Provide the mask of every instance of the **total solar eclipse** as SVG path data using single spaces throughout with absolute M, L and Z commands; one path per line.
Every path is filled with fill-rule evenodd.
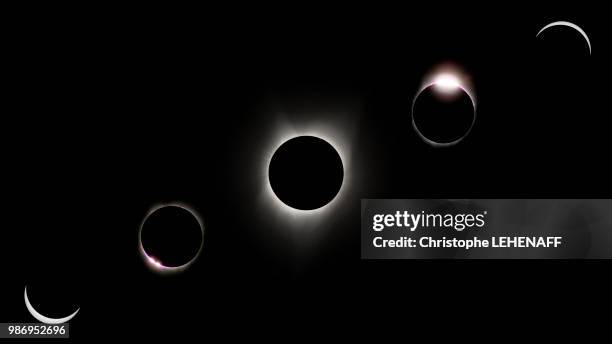
M 341 157 L 334 147 L 323 139 L 313 136 L 299 136 L 288 140 L 281 145 L 273 155 L 269 165 L 268 176 L 271 187 L 276 196 L 285 204 L 293 208 L 301 210 L 311 210 L 321 208 L 333 200 L 340 190 L 343 182 L 344 174 L 344 169 Z
M 142 252 L 149 264 L 154 268 L 160 270 L 166 270 L 181 269 L 186 267 L 197 258 L 202 247 L 203 241 L 203 227 L 198 217 L 190 210 L 184 207 L 176 205 L 168 205 L 157 208 L 147 215 L 141 226 L 140 235 L 140 244 Z
M 456 144 L 468 135 L 475 121 L 476 114 L 474 100 L 465 88 L 461 86 L 457 78 L 451 75 L 440 75 L 434 82 L 424 87 L 417 93 L 412 106 L 412 122 L 416 131 L 426 142 L 435 146 L 442 146 Z

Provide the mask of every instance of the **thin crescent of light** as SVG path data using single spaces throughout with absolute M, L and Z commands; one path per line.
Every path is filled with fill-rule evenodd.
M 584 30 L 577 25 L 573 23 L 566 21 L 557 21 L 548 24 L 541 29 L 536 35 L 537 38 L 542 32 L 548 28 L 555 26 L 566 26 L 574 29 L 578 31 L 585 39 L 588 45 L 589 49 L 589 54 L 591 54 L 591 44 L 589 38 Z
M 37 312 L 31 304 L 28 298 L 27 291 L 27 285 L 24 291 L 24 297 L 26 306 L 31 315 L 39 321 L 43 323 L 53 325 L 57 324 L 61 324 L 69 321 L 79 312 L 80 308 L 78 308 L 75 312 L 68 316 L 61 318 L 53 318 L 47 317 Z

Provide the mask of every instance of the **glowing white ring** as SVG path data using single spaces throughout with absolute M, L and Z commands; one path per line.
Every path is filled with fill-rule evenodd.
M 24 296 L 26 307 L 32 316 L 42 323 L 55 325 L 56 324 L 62 324 L 71 320 L 79 312 L 80 308 L 79 308 L 74 312 L 70 315 L 62 318 L 53 318 L 47 317 L 43 315 L 37 311 L 35 309 L 31 304 L 28 297 L 27 292 L 27 285 L 24 291 Z
M 198 214 L 188 206 L 178 203 L 170 203 L 166 204 L 160 204 L 150 209 L 141 222 L 139 230 L 139 250 L 147 266 L 156 272 L 165 273 L 174 273 L 183 271 L 191 265 L 199 256 L 203 248 L 204 238 L 204 226 L 203 222 Z M 163 265 L 153 257 L 149 256 L 144 249 L 142 242 L 142 228 L 148 217 L 156 211 L 162 208 L 166 208 L 167 207 L 177 207 L 188 211 L 197 221 L 200 227 L 202 235 L 202 238 L 200 246 L 194 257 L 189 261 L 182 265 L 174 267 L 168 267 Z
M 421 93 L 426 89 L 437 84 L 437 82 L 436 81 L 428 83 L 424 86 L 418 91 L 414 97 L 413 102 L 411 108 L 412 121 L 413 127 L 419 136 L 427 143 L 435 147 L 443 147 L 450 146 L 454 145 L 458 143 L 468 136 L 472 129 L 475 123 L 476 119 L 476 103 L 475 99 L 471 93 L 461 84 L 457 84 L 456 87 L 466 93 L 470 99 L 473 106 L 473 117 L 470 126 L 464 135 L 453 141 L 446 143 L 442 143 L 434 141 L 426 137 L 418 128 L 414 119 L 414 108 L 416 101 Z
M 340 152 L 330 141 L 320 137 L 316 135 L 308 134 L 302 135 L 297 135 L 285 140 L 279 145 L 275 148 L 268 162 L 267 175 L 268 176 L 267 181 L 268 186 L 272 193 L 278 201 L 287 207 L 294 211 L 305 212 L 311 212 L 319 210 L 329 205 L 337 198 L 341 191 L 344 185 L 345 179 L 345 165 L 344 161 Z M 332 147 L 341 160 L 343 177 L 340 187 L 332 199 L 328 202 L 320 207 L 312 209 L 302 209 L 294 208 L 282 201 L 274 191 L 272 188 L 271 183 L 269 179 L 269 171 L 271 162 L 274 155 L 281 146 L 287 142 L 291 140 L 300 137 L 314 137 L 324 141 Z
M 587 43 L 589 50 L 589 54 L 591 54 L 591 44 L 589 38 L 584 30 L 577 25 L 573 23 L 566 21 L 557 21 L 548 24 L 541 29 L 536 35 L 537 38 L 542 32 L 548 28 L 555 26 L 564 26 L 572 28 L 578 31 L 585 39 Z

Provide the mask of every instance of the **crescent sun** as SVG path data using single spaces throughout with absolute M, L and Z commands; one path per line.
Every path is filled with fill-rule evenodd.
M 556 26 L 566 26 L 574 29 L 580 33 L 585 39 L 587 43 L 589 50 L 589 54 L 591 54 L 591 44 L 588 36 L 584 30 L 577 25 L 573 23 L 566 21 L 557 21 L 548 24 L 541 29 L 540 30 L 536 35 L 537 38 L 544 30 L 545 30 L 551 27 Z
M 79 307 L 75 312 L 68 316 L 61 318 L 53 318 L 47 317 L 37 312 L 31 304 L 28 298 L 27 291 L 27 285 L 24 291 L 24 297 L 26 306 L 31 315 L 39 321 L 46 324 L 50 324 L 54 325 L 57 324 L 61 324 L 70 321 L 78 312 L 80 309 Z

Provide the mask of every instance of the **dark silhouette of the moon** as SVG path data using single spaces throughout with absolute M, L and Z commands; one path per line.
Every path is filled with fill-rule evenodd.
M 194 260 L 197 256 L 202 246 L 203 238 L 203 230 L 200 222 L 192 212 L 180 206 L 171 205 L 162 207 L 155 210 L 146 217 L 141 228 L 140 237 L 142 248 L 146 257 L 159 268 L 174 268 L 183 266 Z
M 341 188 L 344 176 L 344 167 L 340 156 L 333 146 L 324 140 L 313 136 L 300 136 L 291 139 L 282 144 L 275 152 L 270 162 L 268 178 L 273 191 L 282 202 L 293 208 L 303 210 L 313 210 L 324 206 L 333 200 Z
M 434 145 L 448 145 L 456 143 L 463 139 L 469 132 L 475 120 L 475 107 L 470 96 L 467 91 L 460 87 L 450 91 L 439 91 L 435 83 L 423 89 L 415 98 L 412 109 L 413 125 L 422 138 L 427 142 Z

